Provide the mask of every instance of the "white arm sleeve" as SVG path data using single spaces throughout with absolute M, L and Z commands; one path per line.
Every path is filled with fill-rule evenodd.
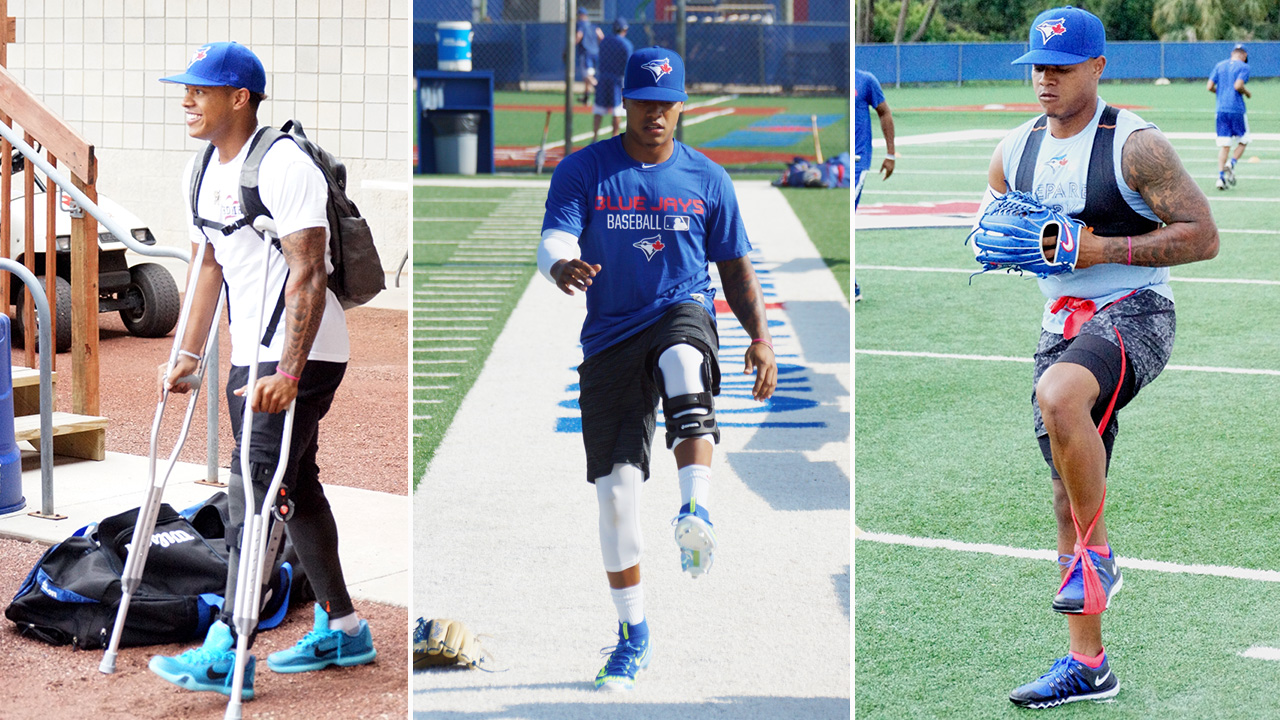
M 974 219 L 974 224 L 972 229 L 976 230 L 979 222 L 989 205 L 1003 197 L 1003 195 L 999 194 L 989 185 L 988 185 Z
M 580 250 L 578 244 L 578 239 L 569 233 L 561 230 L 547 229 L 543 233 L 537 252 L 537 262 L 540 273 L 554 284 L 555 280 L 550 273 L 552 266 L 557 262 L 561 260 L 575 259 L 580 257 Z

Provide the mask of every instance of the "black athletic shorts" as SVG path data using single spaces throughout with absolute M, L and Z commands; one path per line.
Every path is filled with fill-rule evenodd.
M 666 349 L 676 344 L 687 343 L 702 350 L 711 367 L 713 395 L 718 394 L 720 374 L 716 354 L 719 344 L 714 320 L 702 305 L 694 303 L 680 303 L 666 312 L 659 320 L 638 333 L 586 358 L 579 367 L 583 440 L 587 457 L 587 478 L 589 482 L 611 473 L 615 463 L 636 464 L 648 480 L 651 446 L 656 424 L 656 410 L 660 397 L 656 374 L 658 356 Z
M 1044 426 L 1034 389 L 1043 374 L 1050 366 L 1059 362 L 1070 362 L 1088 368 L 1098 381 L 1100 392 L 1092 411 L 1094 423 L 1100 422 L 1119 383 L 1120 390 L 1108 424 L 1102 435 L 1109 465 L 1114 440 L 1118 431 L 1118 411 L 1126 405 L 1163 370 L 1171 354 L 1175 335 L 1176 321 L 1173 302 L 1156 292 L 1145 290 L 1105 307 L 1084 324 L 1076 338 L 1067 341 L 1062 334 L 1042 332 L 1035 358 L 1032 398 L 1035 431 L 1043 456 L 1053 471 L 1053 465 L 1048 434 Z M 1125 375 L 1120 377 L 1121 355 L 1117 329 L 1124 345 Z

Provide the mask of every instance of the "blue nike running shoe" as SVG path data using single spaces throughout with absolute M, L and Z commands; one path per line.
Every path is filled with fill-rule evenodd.
M 163 679 L 188 690 L 216 692 L 230 696 L 235 664 L 234 640 L 229 626 L 218 620 L 211 627 L 202 646 L 184 652 L 177 656 L 153 656 L 149 662 L 148 668 Z M 255 656 L 250 655 L 246 663 L 242 691 L 242 700 L 251 700 L 254 696 Z
M 681 570 L 689 572 L 694 579 L 708 571 L 714 561 L 714 552 L 717 546 L 716 536 L 707 509 L 694 501 L 682 507 L 674 521 L 675 527 L 675 539 L 681 550 Z
M 359 620 L 359 632 L 354 637 L 341 630 L 329 630 L 329 615 L 318 602 L 315 606 L 315 623 L 312 631 L 293 647 L 268 655 L 268 667 L 273 671 L 281 673 L 294 673 L 318 670 L 333 664 L 344 667 L 363 664 L 373 661 L 376 655 L 367 621 Z
M 1084 562 L 1077 562 L 1069 575 L 1060 587 L 1052 603 L 1052 608 L 1055 612 L 1074 614 L 1083 614 L 1085 607 L 1084 571 Z M 1108 545 L 1110 556 L 1105 558 L 1090 550 L 1085 550 L 1089 555 L 1098 573 L 1105 599 L 1104 609 L 1109 606 L 1113 595 L 1121 588 L 1123 581 L 1122 575 L 1116 564 L 1115 554 Z
M 1010 701 L 1021 707 L 1040 709 L 1054 707 L 1065 703 L 1084 700 L 1102 700 L 1116 696 L 1119 690 L 1119 683 L 1105 658 L 1101 666 L 1096 670 L 1076 660 L 1070 654 L 1057 660 L 1048 672 L 1037 679 L 1014 690 L 1010 695 Z

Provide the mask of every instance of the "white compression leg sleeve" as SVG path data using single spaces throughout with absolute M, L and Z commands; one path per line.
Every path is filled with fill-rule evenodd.
M 702 370 L 704 359 L 702 352 L 690 345 L 681 343 L 669 347 L 659 356 L 658 366 L 663 378 L 665 393 L 668 398 L 708 391 L 703 379 Z M 706 411 L 699 409 L 692 409 L 676 414 L 676 418 L 688 414 L 705 415 Z M 672 445 L 673 450 L 683 441 L 696 438 L 677 438 Z M 712 442 L 711 438 L 706 438 L 707 442 Z
M 638 564 L 643 550 L 643 539 L 641 534 L 639 518 L 639 503 L 643 474 L 637 465 L 617 463 L 610 474 L 596 479 L 595 483 L 599 504 L 600 515 L 599 522 L 601 548 L 605 569 L 610 572 L 619 572 Z

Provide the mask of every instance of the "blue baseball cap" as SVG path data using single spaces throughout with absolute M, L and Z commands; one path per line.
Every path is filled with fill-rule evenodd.
M 1033 20 L 1029 35 L 1030 51 L 1013 61 L 1012 64 L 1058 65 L 1074 65 L 1105 54 L 1105 30 L 1100 19 L 1088 11 L 1070 6 L 1045 10 Z
M 685 102 L 688 96 L 684 89 L 685 70 L 682 59 L 674 51 L 656 46 L 635 51 L 628 59 L 623 84 L 623 98 L 667 102 Z
M 614 20 L 613 25 L 613 31 L 618 32 L 625 30 L 629 28 L 629 24 L 625 17 L 619 17 Z
M 185 73 L 159 79 L 162 82 L 196 86 L 244 88 L 255 93 L 264 93 L 266 80 L 264 67 L 256 55 L 246 47 L 235 42 L 220 42 L 202 45 L 194 52 Z
M 584 16 L 588 16 L 588 11 L 585 7 L 579 6 L 577 9 L 577 15 Z

